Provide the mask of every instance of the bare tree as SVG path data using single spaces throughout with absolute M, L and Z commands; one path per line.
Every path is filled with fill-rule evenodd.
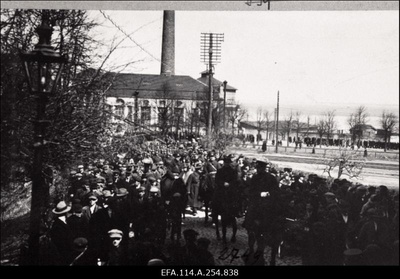
M 355 112 L 351 113 L 347 121 L 349 125 L 352 138 L 352 145 L 353 147 L 357 139 L 359 142 L 362 138 L 364 130 L 365 132 L 367 122 L 368 120 L 368 114 L 365 107 L 361 106 L 357 108 Z
M 287 146 L 289 146 L 289 138 L 292 130 L 293 122 L 293 112 L 290 112 L 289 116 L 285 117 L 285 119 L 282 124 L 282 129 L 283 133 L 287 136 Z
M 257 137 L 256 141 L 257 141 L 261 140 L 262 136 L 261 137 L 261 132 L 263 129 L 265 125 L 265 116 L 261 107 L 259 107 L 256 112 L 256 123 L 257 133 Z
M 380 121 L 381 127 L 383 129 L 384 133 L 384 150 L 386 153 L 387 149 L 387 144 L 390 143 L 390 138 L 393 131 L 395 127 L 398 123 L 398 118 L 395 114 L 384 111 L 383 110 Z
M 235 124 L 236 124 L 238 129 L 240 129 L 240 123 L 244 117 L 246 117 L 248 114 L 247 110 L 244 108 L 238 103 L 236 103 L 236 104 L 232 106 L 227 108 L 227 111 L 228 123 L 232 124 L 231 125 L 231 131 L 233 136 L 235 133 Z
M 267 110 L 267 111 L 264 112 L 265 125 L 266 135 L 266 139 L 268 142 L 269 138 L 269 132 L 271 124 L 273 124 L 272 113 Z
M 304 128 L 306 124 L 300 121 L 301 116 L 301 112 L 298 112 L 298 111 L 294 114 L 293 125 L 293 129 L 295 130 L 296 134 L 296 140 L 299 141 L 300 134 L 302 129 Z
M 320 142 L 320 149 L 322 145 L 322 140 L 323 136 L 326 132 L 326 122 L 322 119 L 318 119 L 320 120 L 316 123 L 316 127 Z
M 311 128 L 311 118 L 308 114 L 306 122 L 303 127 L 306 129 L 302 132 L 302 137 L 305 138 L 307 138 L 309 135 Z
M 328 111 L 325 115 L 325 133 L 327 137 L 328 145 L 330 139 L 333 134 L 334 130 L 336 129 L 335 110 L 331 110 L 333 111 Z

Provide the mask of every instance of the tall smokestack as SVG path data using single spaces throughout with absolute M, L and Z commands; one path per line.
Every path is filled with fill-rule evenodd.
M 175 75 L 175 11 L 171 10 L 165 10 L 163 16 L 163 23 L 162 46 L 161 69 L 161 75 L 165 75 L 169 76 L 171 75 Z

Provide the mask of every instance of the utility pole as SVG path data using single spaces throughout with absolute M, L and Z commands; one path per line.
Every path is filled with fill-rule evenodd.
M 221 47 L 220 45 L 224 38 L 224 34 L 212 33 L 201 33 L 201 44 L 202 42 L 201 51 L 201 57 L 203 61 L 208 67 L 209 89 L 209 107 L 207 123 L 207 134 L 208 140 L 211 140 L 212 132 L 212 126 L 213 92 L 212 79 L 213 73 L 212 69 L 214 65 L 220 62 L 221 54 Z
M 276 148 L 275 152 L 278 153 L 278 134 L 279 126 L 278 128 L 279 124 L 278 126 L 279 120 L 279 92 L 278 90 L 277 96 L 277 100 L 276 117 Z
M 226 124 L 226 88 L 227 82 L 226 79 L 223 83 L 224 96 L 224 100 L 223 115 L 223 122 L 224 132 L 225 134 Z
M 209 35 L 209 76 L 208 74 L 209 80 L 209 106 L 207 128 L 207 135 L 209 139 L 211 139 L 212 123 L 212 104 L 213 96 L 212 77 L 212 73 L 213 75 L 212 68 L 212 56 L 213 52 L 212 47 L 212 43 L 213 39 L 212 34 L 211 32 Z

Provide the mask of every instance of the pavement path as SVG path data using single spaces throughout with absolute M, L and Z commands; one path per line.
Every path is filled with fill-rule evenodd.
M 183 221 L 182 231 L 189 228 L 196 230 L 199 234 L 198 238 L 203 237 L 208 238 L 211 242 L 209 248 L 210 252 L 214 255 L 214 259 L 217 266 L 244 266 L 246 257 L 248 255 L 247 232 L 242 226 L 244 219 L 244 217 L 237 219 L 238 228 L 235 243 L 231 243 L 230 240 L 232 233 L 231 227 L 228 227 L 227 232 L 227 245 L 223 244 L 222 240 L 217 240 L 216 235 L 215 227 L 210 221 L 205 225 L 204 220 L 205 214 L 203 210 L 198 210 L 197 216 L 193 216 L 188 213 Z M 300 256 L 283 256 L 281 257 L 277 257 L 276 262 L 276 266 L 301 266 L 302 262 Z M 270 257 L 270 248 L 267 246 L 264 256 L 268 265 Z M 168 231 L 166 244 L 170 244 L 169 233 Z M 220 232 L 221 234 L 221 227 Z

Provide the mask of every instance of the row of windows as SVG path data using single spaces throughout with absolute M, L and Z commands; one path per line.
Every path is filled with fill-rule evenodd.
M 147 106 L 142 106 L 140 110 L 140 119 L 142 123 L 146 124 L 150 124 L 151 116 L 151 107 Z M 114 106 L 114 111 L 115 115 L 122 117 L 125 117 L 124 112 L 124 106 Z M 160 122 L 162 118 L 165 117 L 165 113 L 167 109 L 168 108 L 160 107 L 158 109 L 158 119 Z M 134 119 L 134 111 L 133 113 L 134 108 L 130 106 L 129 105 L 128 110 L 127 118 L 133 121 Z M 184 109 L 182 108 L 174 108 L 174 114 L 177 118 L 178 117 L 183 115 Z

